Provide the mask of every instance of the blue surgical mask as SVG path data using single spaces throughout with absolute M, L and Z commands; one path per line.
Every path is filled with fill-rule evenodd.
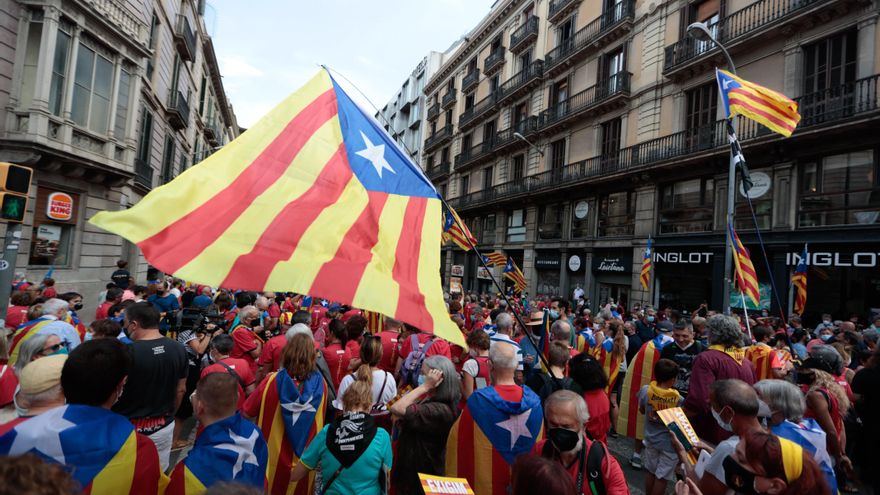
M 549 313 L 550 313 L 551 320 L 552 319 L 558 319 L 560 315 L 559 316 L 559 312 L 557 310 L 551 309 Z
M 724 430 L 728 432 L 734 432 L 731 423 L 724 421 L 719 412 L 715 411 L 714 409 L 710 407 L 711 412 L 713 417 L 719 426 Z
M 93 333 L 89 332 L 88 331 L 85 335 L 84 340 L 86 342 L 91 341 L 93 338 Z
M 646 318 L 648 322 L 653 322 L 655 321 L 655 317 L 650 315 Z
M 418 384 L 419 386 L 424 385 L 425 381 L 425 375 L 420 374 L 417 379 Z
M 827 335 L 821 335 L 820 338 L 822 341 L 826 341 L 826 342 L 833 336 L 829 334 L 825 334 Z

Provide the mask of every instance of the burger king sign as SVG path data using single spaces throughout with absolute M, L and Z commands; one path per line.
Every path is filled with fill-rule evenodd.
M 71 219 L 73 214 L 73 198 L 68 194 L 61 192 L 54 192 L 49 195 L 47 205 L 47 210 L 46 214 L 49 219 L 63 221 L 67 221 Z

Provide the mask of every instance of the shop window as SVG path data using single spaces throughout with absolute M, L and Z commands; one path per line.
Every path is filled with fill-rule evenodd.
M 490 214 L 482 219 L 482 235 L 478 238 L 482 244 L 494 244 L 496 240 L 496 214 Z
M 526 212 L 522 209 L 508 211 L 507 220 L 507 242 L 521 242 L 525 241 L 526 235 Z
M 808 227 L 839 225 L 860 225 L 880 223 L 880 167 L 877 162 L 877 157 L 873 149 L 858 152 L 829 156 L 815 162 L 805 164 L 802 169 L 800 206 L 798 212 L 798 227 Z
M 773 175 L 772 170 L 758 171 L 751 171 L 753 186 L 749 192 L 757 221 L 759 229 L 770 229 L 772 225 L 773 203 Z M 755 230 L 755 223 L 752 218 L 747 199 L 742 188 L 742 182 L 738 177 L 735 196 L 735 229 L 740 230 Z
M 630 192 L 620 192 L 601 196 L 599 201 L 598 232 L 598 237 L 609 237 L 633 235 L 634 231 L 635 207 L 635 199 L 636 195 Z
M 549 205 L 540 207 L 539 215 L 538 236 L 539 240 L 558 240 L 562 238 L 563 215 L 564 211 L 561 204 Z
M 28 265 L 33 266 L 41 266 L 70 267 L 78 218 L 79 195 L 46 187 L 38 187 L 36 201 Z
M 573 203 L 572 208 L 571 233 L 570 235 L 572 239 L 585 238 L 590 236 L 588 219 L 589 217 L 590 208 L 589 203 L 585 200 L 580 200 Z
M 664 186 L 661 190 L 660 205 L 660 234 L 668 234 L 702 232 L 710 232 L 713 228 L 714 196 L 714 181 L 710 179 L 694 179 Z

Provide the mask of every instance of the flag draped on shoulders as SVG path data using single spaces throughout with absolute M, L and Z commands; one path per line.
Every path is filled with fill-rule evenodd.
M 87 332 L 87 328 L 81 321 L 78 317 L 68 312 L 62 321 L 67 323 L 74 327 L 78 334 L 80 338 L 80 342 L 84 342 Z
M 467 251 L 477 244 L 477 240 L 452 207 L 448 207 L 444 212 L 444 218 L 443 233 L 442 237 L 444 242 L 452 241 L 463 250 Z
M 745 358 L 751 361 L 755 367 L 755 377 L 756 381 L 775 378 L 772 371 L 774 367 L 782 367 L 778 355 L 775 349 L 765 344 L 758 344 L 748 347 L 745 351 Z
M 639 439 L 644 439 L 645 416 L 639 413 L 637 396 L 640 389 L 654 380 L 653 371 L 654 365 L 659 361 L 662 348 L 671 341 L 658 337 L 644 344 L 629 364 L 622 387 L 620 400 L 618 421 L 616 427 L 617 432 L 628 437 Z
M 264 488 L 268 458 L 268 448 L 260 429 L 237 413 L 232 416 L 210 425 L 199 434 L 192 449 L 184 460 L 175 467 L 171 475 L 166 495 L 194 495 L 202 493 L 217 482 L 232 481 L 262 489 Z
M 89 222 L 136 243 L 151 264 L 166 273 L 211 286 L 234 287 L 246 290 L 303 293 L 382 313 L 463 346 L 465 340 L 446 313 L 440 277 L 440 257 L 443 214 L 440 196 L 434 186 L 373 118 L 358 107 L 324 69 L 307 84 L 276 107 L 249 130 L 166 185 L 155 189 L 129 210 L 97 213 Z
M 147 437 L 137 434 L 129 421 L 124 417 L 104 408 L 81 405 L 65 405 L 24 421 L 0 438 L 0 455 L 20 455 L 32 452 L 47 461 L 65 465 L 75 481 L 81 486 L 85 494 L 101 494 L 114 495 L 121 494 L 154 495 L 165 490 L 168 480 L 162 471 L 155 445 Z
M 55 320 L 44 316 L 27 322 L 18 328 L 15 333 L 10 344 L 8 364 L 13 367 L 17 361 L 21 344 L 35 335 L 41 329 Z
M 613 351 L 613 339 L 607 338 L 601 345 L 596 346 L 589 351 L 593 356 L 602 366 L 608 379 L 608 384 L 605 390 L 609 395 L 619 375 L 620 367 L 621 362 L 619 356 L 615 355 Z
M 517 403 L 505 401 L 492 386 L 475 391 L 469 398 L 466 407 L 450 431 L 447 444 L 446 461 L 446 476 L 464 478 L 468 480 L 475 493 L 482 495 L 507 495 L 511 476 L 511 466 L 516 457 L 531 450 L 536 442 L 542 439 L 543 414 L 539 397 L 527 387 L 523 387 L 523 399 Z
M 315 370 L 303 383 L 297 384 L 284 369 L 269 375 L 262 397 L 260 411 L 257 423 L 263 433 L 268 444 L 269 459 L 266 476 L 266 492 L 275 495 L 284 494 L 306 495 L 314 492 L 314 471 L 306 478 L 296 483 L 294 488 L 289 489 L 291 469 L 295 466 L 308 444 L 323 427 L 327 404 L 325 383 L 319 372 Z
M 757 122 L 771 130 L 787 137 L 791 136 L 801 118 L 797 110 L 797 103 L 780 93 L 738 77 L 727 71 L 716 69 L 716 74 L 723 105 L 727 118 L 736 115 L 741 115 Z

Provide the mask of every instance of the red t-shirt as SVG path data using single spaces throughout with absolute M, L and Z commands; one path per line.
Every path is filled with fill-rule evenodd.
M 257 363 L 260 366 L 271 365 L 272 371 L 277 370 L 280 366 L 280 362 L 282 351 L 287 342 L 286 335 L 282 334 L 273 337 L 267 341 L 264 345 Z
M 346 348 L 348 351 L 352 358 L 358 358 L 361 345 L 357 340 L 349 340 L 346 344 Z
M 311 310 L 311 326 L 313 331 L 317 330 L 324 316 L 327 312 L 328 308 L 324 307 L 320 305 L 313 306 Z
M 516 385 L 494 385 L 495 389 L 503 400 L 510 402 L 520 402 L 523 397 L 523 390 L 522 386 Z
M 294 304 L 292 300 L 288 298 L 289 299 L 286 299 L 282 305 L 282 311 L 292 312 L 296 312 L 299 309 L 296 304 Z
M 18 326 L 27 321 L 27 316 L 28 306 L 10 306 L 7 310 L 7 315 L 5 321 L 5 326 L 12 329 L 16 329 Z
M 606 447 L 606 453 L 601 464 L 602 478 L 605 488 L 606 495 L 629 495 L 630 492 L 622 470 L 617 460 Z M 584 470 L 583 483 L 582 485 L 583 495 L 591 495 L 592 491 L 588 482 L 588 476 L 586 472 L 586 466 L 579 466 L 579 462 L 575 461 L 568 467 L 563 466 L 575 482 L 577 481 L 579 467 Z M 532 454 L 537 455 L 541 455 L 544 446 L 548 440 L 544 439 L 536 443 L 533 448 Z M 588 452 L 593 443 L 588 439 L 584 439 L 584 448 Z
M 109 310 L 114 304 L 110 302 L 104 302 L 96 309 L 95 320 L 100 320 L 107 319 Z
M 239 325 L 232 331 L 231 335 L 234 342 L 234 346 L 230 356 L 234 358 L 242 359 L 246 361 L 251 370 L 256 373 L 257 364 L 255 359 L 249 353 L 258 347 L 259 338 L 247 327 Z
M 229 357 L 221 360 L 224 363 L 236 373 L 245 387 L 249 386 L 255 382 L 255 375 L 246 360 Z M 229 370 L 218 362 L 204 368 L 201 373 L 200 378 L 203 378 L 209 374 L 217 372 L 229 373 Z M 239 399 L 236 407 L 241 410 L 246 398 L 245 391 L 239 383 Z
M 351 318 L 355 316 L 359 316 L 362 315 L 362 311 L 358 309 L 351 309 L 343 314 L 341 318 L 342 321 L 346 321 Z
M 48 299 L 57 297 L 57 292 L 55 288 L 53 287 L 48 287 L 42 291 L 42 297 L 44 297 Z
M 328 365 L 329 370 L 334 383 L 334 388 L 338 390 L 339 385 L 342 379 L 346 374 L 352 357 L 348 350 L 343 348 L 339 343 L 333 343 L 322 349 L 321 351 Z
M 400 335 L 399 332 L 391 331 L 384 331 L 379 333 L 382 344 L 383 351 L 382 356 L 378 364 L 378 368 L 391 373 L 395 373 L 396 361 L 396 357 L 399 343 L 398 339 Z
M 4 407 L 12 403 L 14 394 L 19 382 L 15 374 L 12 366 L 5 363 L 0 366 L 0 408 Z
M 449 344 L 445 340 L 438 338 L 434 338 L 434 341 L 430 348 L 425 352 L 425 357 L 429 357 L 435 355 L 441 355 L 451 359 L 451 353 Z M 410 335 L 405 338 L 401 338 L 402 342 L 401 341 L 399 356 L 405 360 L 408 355 L 412 352 L 412 340 Z M 425 343 L 434 336 L 430 334 L 420 333 L 415 335 L 417 335 L 419 343 Z
M 584 393 L 583 397 L 587 405 L 587 409 L 591 415 L 586 425 L 586 429 L 594 439 L 607 444 L 607 433 L 611 425 L 610 418 L 610 402 L 608 397 L 603 389 L 589 391 Z
M 263 394 L 266 388 L 267 383 L 271 375 L 265 377 L 256 387 L 253 393 L 250 394 L 241 407 L 242 414 L 252 418 L 258 418 L 260 411 Z
M 267 309 L 268 314 L 270 318 L 276 318 L 280 317 L 281 314 L 281 310 L 277 303 L 272 303 Z

